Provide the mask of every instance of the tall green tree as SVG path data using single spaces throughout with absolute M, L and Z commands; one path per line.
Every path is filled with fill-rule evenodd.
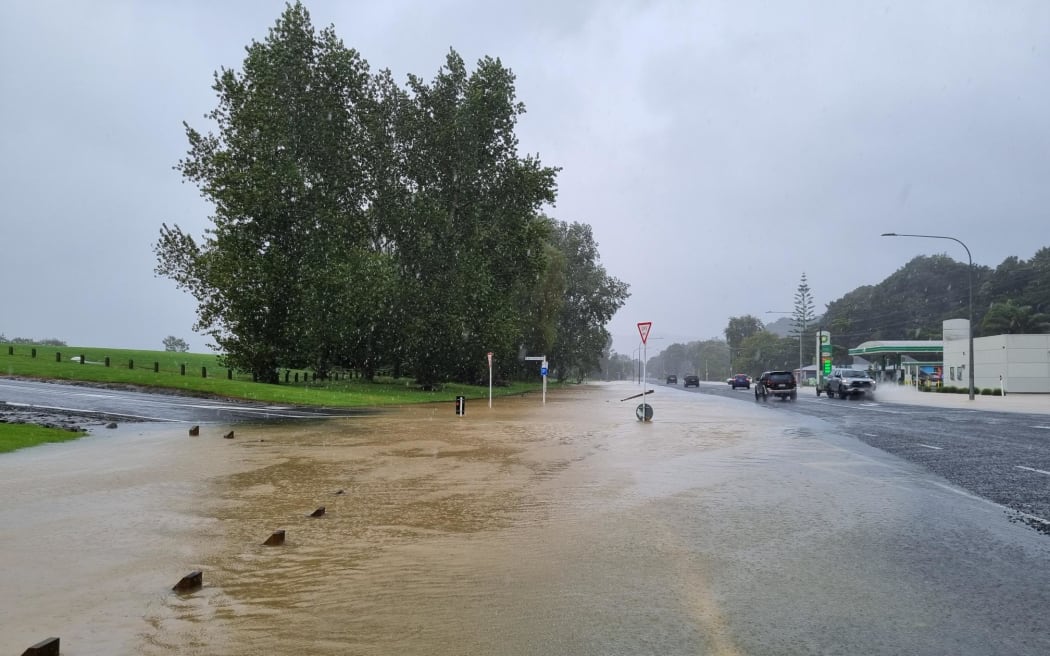
M 278 365 L 309 365 L 326 370 L 342 337 L 336 328 L 346 316 L 338 302 L 350 273 L 340 255 L 361 242 L 363 183 L 359 159 L 348 145 L 358 138 L 349 110 L 365 93 L 368 79 L 367 64 L 353 51 L 344 47 L 330 27 L 317 35 L 301 2 L 288 6 L 264 41 L 250 44 L 241 72 L 224 68 L 214 76 L 219 106 L 209 114 L 217 133 L 203 133 L 185 124 L 190 150 L 177 168 L 215 206 L 214 227 L 200 243 L 177 227 L 163 226 L 156 247 L 159 274 L 170 277 L 196 297 L 200 308 L 196 328 L 212 336 L 224 354 L 227 366 L 252 371 L 261 381 L 278 382 Z
M 993 303 L 986 314 L 982 323 L 982 331 L 985 335 L 1006 334 L 1039 334 L 1047 332 L 1050 327 L 1050 314 L 1034 312 L 1032 306 L 1020 305 L 1009 299 L 1003 302 Z
M 405 143 L 405 174 L 411 193 L 405 218 L 394 235 L 406 302 L 413 310 L 402 323 L 416 379 L 427 384 L 449 376 L 469 382 L 480 377 L 485 350 L 506 354 L 517 349 L 520 301 L 545 267 L 543 242 L 549 227 L 539 212 L 542 205 L 554 202 L 556 169 L 545 167 L 534 157 L 518 157 L 514 128 L 525 107 L 516 100 L 513 74 L 497 59 L 485 58 L 469 73 L 461 57 L 452 50 L 432 82 L 409 76 L 409 106 L 402 127 L 402 139 Z
M 812 357 L 809 357 L 815 340 L 807 340 L 807 329 L 813 325 L 815 317 L 814 300 L 804 271 L 794 297 L 794 304 L 792 317 L 793 323 L 792 335 L 799 339 L 801 365 L 804 366 L 812 362 Z
M 598 249 L 590 226 L 582 223 L 555 222 L 551 240 L 565 261 L 565 284 L 562 291 L 562 305 L 557 324 L 557 333 L 551 358 L 561 380 L 571 377 L 579 379 L 596 368 L 610 336 L 605 326 L 629 296 L 627 285 L 608 274 L 601 264 Z

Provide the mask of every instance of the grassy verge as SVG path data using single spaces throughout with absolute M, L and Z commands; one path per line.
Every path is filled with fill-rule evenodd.
M 46 428 L 29 424 L 14 424 L 0 423 L 0 453 L 5 453 L 45 443 L 62 442 L 80 438 L 88 433 L 81 431 L 77 432 L 51 428 Z
M 410 378 L 379 377 L 373 382 L 342 375 L 339 380 L 314 381 L 309 370 L 281 370 L 281 379 L 289 382 L 277 385 L 254 383 L 250 376 L 220 368 L 217 355 L 84 347 L 56 347 L 0 344 L 0 375 L 109 384 L 125 384 L 272 403 L 337 407 L 367 407 L 450 401 L 461 395 L 470 398 L 487 398 L 489 388 L 457 384 L 446 384 L 438 391 L 421 391 Z M 512 395 L 539 389 L 536 383 L 515 383 L 493 389 L 494 396 Z

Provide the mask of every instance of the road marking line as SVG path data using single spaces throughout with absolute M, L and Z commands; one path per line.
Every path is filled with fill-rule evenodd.
M 1046 475 L 1050 475 L 1050 471 L 1047 471 L 1039 469 L 1023 466 L 1016 466 L 1014 467 L 1023 470 L 1042 474 Z
M 967 498 L 976 501 L 1000 508 L 1006 511 L 1015 513 L 1032 520 L 1040 522 L 1046 525 L 1050 525 L 1050 520 L 1018 510 L 1009 507 L 979 496 L 973 495 L 965 491 L 940 482 L 933 482 L 933 484 L 943 489 Z
M 878 435 L 876 434 L 869 433 L 865 433 L 862 435 L 869 437 L 878 437 Z
M 7 402 L 10 406 L 44 410 L 52 410 L 77 413 L 77 414 L 102 415 L 116 417 L 127 417 L 149 421 L 157 421 L 177 423 L 190 423 L 186 420 L 181 420 L 168 418 L 154 417 L 107 411 L 89 410 L 56 406 L 46 406 L 12 402 Z
M 939 450 L 943 450 L 943 447 L 934 446 L 921 443 L 918 443 L 919 446 L 930 449 Z
M 1036 425 L 1030 427 L 1040 429 L 1045 429 L 1050 430 L 1050 426 Z

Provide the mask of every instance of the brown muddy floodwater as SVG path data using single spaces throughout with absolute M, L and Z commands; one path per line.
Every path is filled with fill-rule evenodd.
M 647 572 L 636 560 L 637 535 L 624 532 L 622 509 L 687 486 L 676 477 L 646 477 L 646 486 L 637 485 L 631 470 L 668 453 L 657 422 L 643 425 L 634 420 L 634 402 L 619 403 L 634 387 L 597 385 L 551 394 L 543 407 L 538 396 L 468 402 L 466 417 L 455 417 L 453 404 L 398 409 L 376 416 L 311 423 L 237 425 L 235 440 L 221 439 L 228 426 L 203 426 L 199 437 L 187 437 L 186 427 L 126 426 L 66 444 L 43 446 L 0 457 L 0 526 L 4 589 L 0 602 L 0 653 L 17 653 L 46 636 L 60 636 L 64 654 L 483 654 L 613 653 L 635 640 L 641 626 L 646 636 L 665 634 L 659 625 L 678 623 L 671 635 L 696 637 L 714 653 L 737 653 L 719 640 L 721 619 L 693 575 L 689 591 L 677 595 L 673 610 L 652 603 L 682 584 L 675 572 Z M 689 416 L 656 406 L 680 453 L 719 449 L 745 437 L 743 431 L 709 430 L 720 418 Z M 204 589 L 181 596 L 170 590 L 179 577 L 197 568 L 204 572 Z M 277 528 L 288 532 L 285 546 L 261 546 Z M 661 649 L 661 645 L 647 637 L 623 653 Z M 644 538 L 673 551 L 657 534 Z M 322 518 L 307 516 L 321 505 L 327 509 Z M 609 548 L 610 541 L 623 541 L 631 548 Z
M 127 425 L 66 444 L 44 445 L 0 457 L 0 654 L 16 654 L 50 635 L 62 638 L 62 655 L 529 655 L 694 654 L 719 656 L 805 654 L 1046 655 L 1050 551 L 1044 536 L 1005 519 L 1003 509 L 953 488 L 919 468 L 886 455 L 777 403 L 757 404 L 661 387 L 654 396 L 655 422 L 635 421 L 632 384 L 600 384 L 553 393 L 543 407 L 538 396 L 468 402 L 466 417 L 455 417 L 453 403 L 393 410 L 380 415 L 320 422 L 235 426 L 235 439 L 222 439 L 230 426 L 204 425 L 198 438 L 187 436 L 187 426 Z M 170 590 L 183 574 L 203 570 L 204 588 L 181 595 Z M 286 530 L 287 544 L 268 547 L 261 544 L 276 530 Z

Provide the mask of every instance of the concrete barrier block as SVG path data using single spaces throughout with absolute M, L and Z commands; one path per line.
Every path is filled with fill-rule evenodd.
M 60 652 L 60 639 L 57 637 L 50 637 L 31 646 L 23 652 L 22 656 L 59 656 Z
M 263 544 L 266 546 L 279 546 L 285 544 L 285 530 L 276 530 Z
M 201 588 L 203 583 L 202 573 L 200 570 L 196 570 L 183 577 L 172 589 L 177 592 L 189 592 Z

